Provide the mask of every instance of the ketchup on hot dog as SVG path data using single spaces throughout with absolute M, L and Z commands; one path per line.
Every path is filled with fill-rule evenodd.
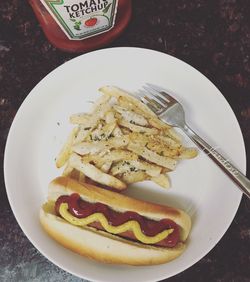
M 95 213 L 101 213 L 107 218 L 110 225 L 114 226 L 118 226 L 126 222 L 133 220 L 137 221 L 140 225 L 142 231 L 145 235 L 150 236 L 154 236 L 164 230 L 173 229 L 173 232 L 166 237 L 165 239 L 155 245 L 167 247 L 174 247 L 180 241 L 179 228 L 177 224 L 173 221 L 169 219 L 163 219 L 159 221 L 152 220 L 144 217 L 135 212 L 129 211 L 123 213 L 112 210 L 109 206 L 101 203 L 90 203 L 85 201 L 81 199 L 79 194 L 74 193 L 69 196 L 68 195 L 60 196 L 57 200 L 55 204 L 55 211 L 59 215 L 59 210 L 60 206 L 63 202 L 68 204 L 70 214 L 77 218 L 84 218 L 89 216 Z M 98 225 L 90 225 L 98 228 Z

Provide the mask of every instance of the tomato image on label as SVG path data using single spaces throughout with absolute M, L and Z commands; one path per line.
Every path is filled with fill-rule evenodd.
M 90 27 L 91 27 L 95 26 L 97 22 L 97 18 L 95 17 L 93 17 L 88 19 L 84 22 L 85 26 Z

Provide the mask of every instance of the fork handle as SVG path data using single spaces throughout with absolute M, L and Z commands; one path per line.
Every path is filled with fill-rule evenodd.
M 196 145 L 200 148 L 222 169 L 238 186 L 243 193 L 249 198 L 250 198 L 250 180 L 244 175 L 234 166 L 224 157 L 219 153 L 216 150 L 216 149 L 211 146 L 207 143 L 190 128 L 189 129 L 188 125 L 184 125 L 182 129 Z

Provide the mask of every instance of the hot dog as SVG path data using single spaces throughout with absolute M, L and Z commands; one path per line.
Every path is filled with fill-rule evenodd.
M 80 183 L 72 179 L 65 177 L 58 177 L 49 184 L 48 201 L 42 207 L 40 211 L 40 222 L 47 233 L 54 239 L 65 247 L 84 256 L 106 263 L 137 265 L 149 265 L 165 263 L 178 257 L 185 250 L 185 242 L 189 234 L 191 226 L 191 221 L 189 216 L 182 210 L 139 200 L 114 192 L 110 191 L 88 184 Z

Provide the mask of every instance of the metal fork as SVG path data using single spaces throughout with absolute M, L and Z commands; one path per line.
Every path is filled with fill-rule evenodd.
M 176 100 L 171 96 L 157 86 L 151 84 L 147 84 L 143 88 L 143 90 L 139 90 L 137 93 L 143 103 L 147 105 L 161 120 L 174 127 L 178 127 L 189 136 L 190 139 L 200 148 L 226 173 L 238 186 L 243 193 L 250 199 L 250 180 L 244 175 L 233 165 L 224 157 L 219 153 L 217 152 L 215 148 L 211 146 L 206 142 L 191 129 L 186 123 L 185 118 L 185 114 L 182 105 Z

